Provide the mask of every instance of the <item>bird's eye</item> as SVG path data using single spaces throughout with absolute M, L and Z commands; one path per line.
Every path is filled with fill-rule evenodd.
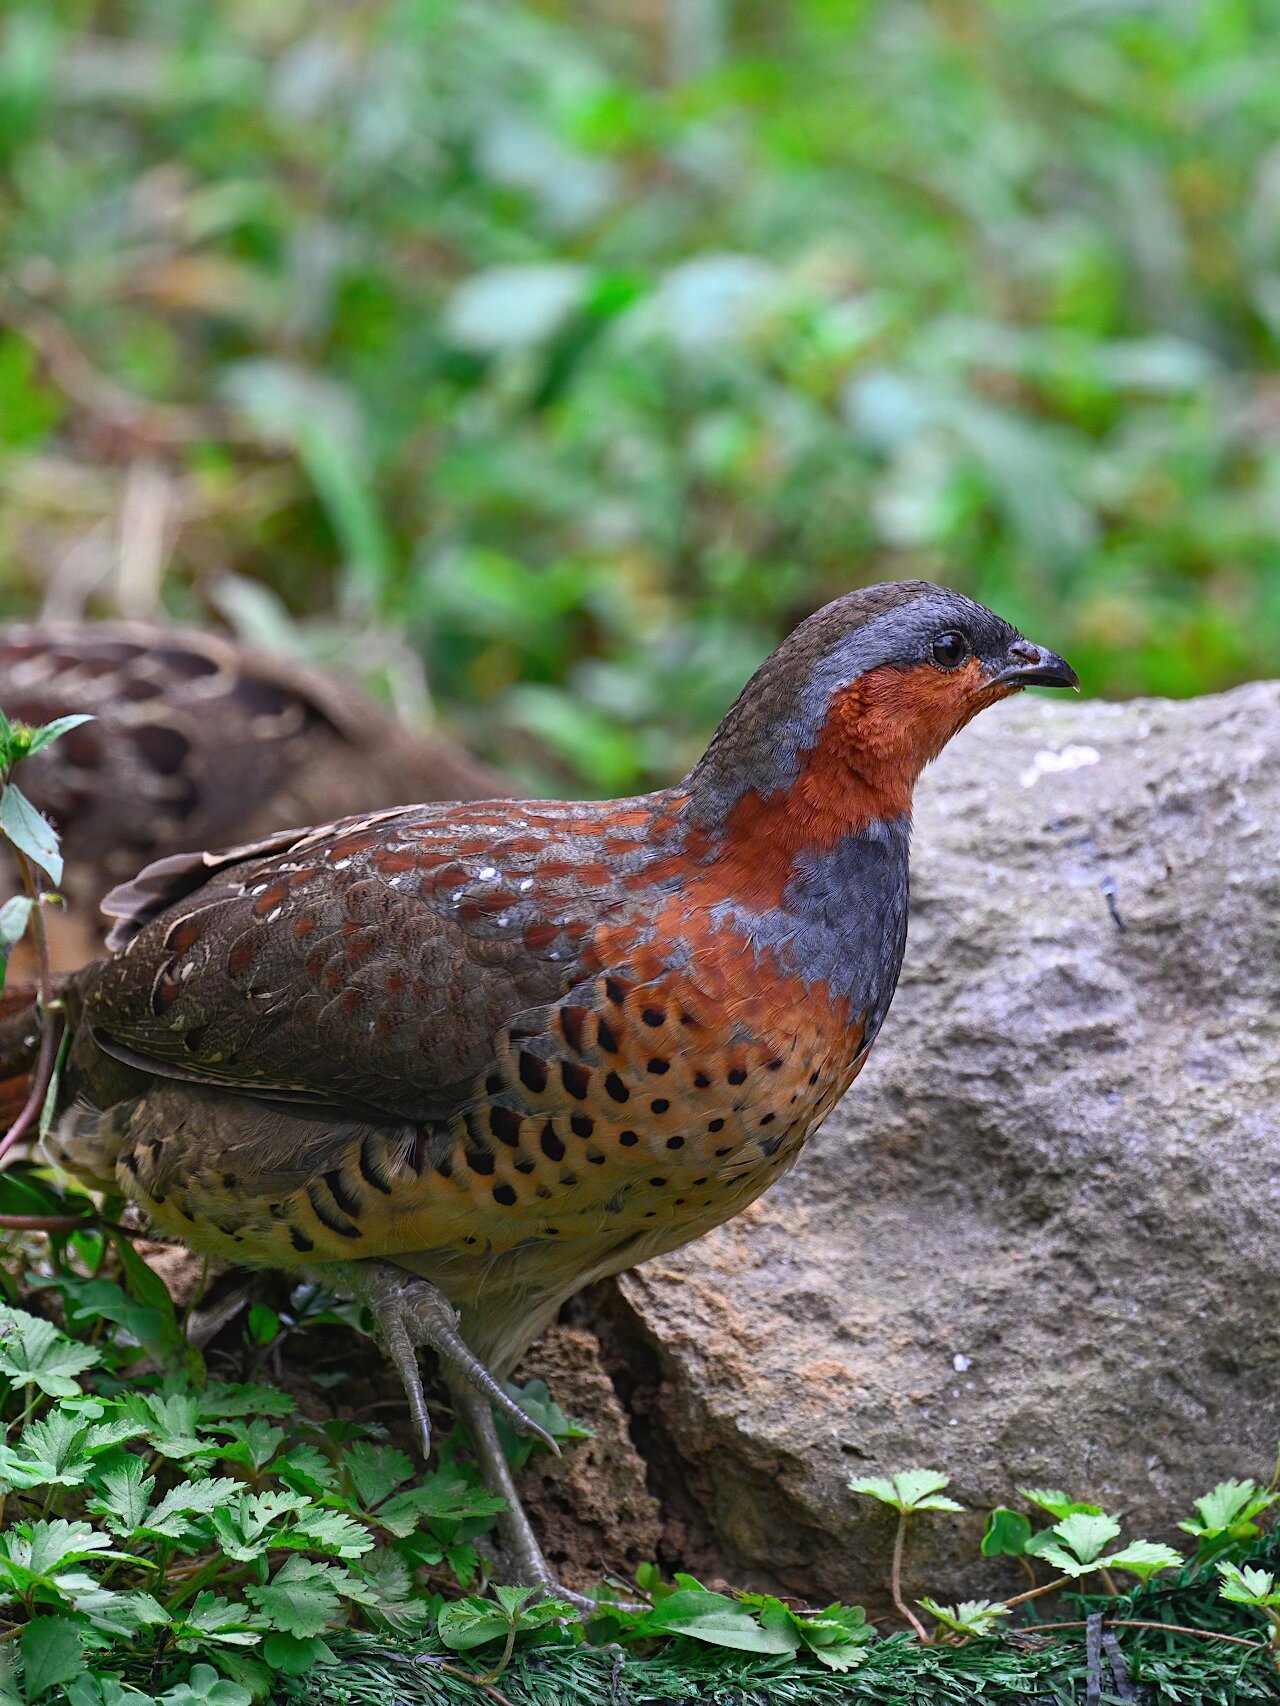
M 932 654 L 934 661 L 944 669 L 954 669 L 964 662 L 970 654 L 970 646 L 964 635 L 956 631 L 948 631 L 938 636 L 933 643 Z

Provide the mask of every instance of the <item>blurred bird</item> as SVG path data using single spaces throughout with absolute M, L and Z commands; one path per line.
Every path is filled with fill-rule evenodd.
M 964 596 L 913 580 L 852 592 L 808 618 L 754 674 L 691 773 L 669 790 L 606 803 L 498 801 L 389 809 L 219 853 L 166 857 L 108 898 L 113 955 L 76 974 L 65 995 L 71 1045 L 48 1149 L 59 1166 L 139 1204 L 163 1233 L 232 1261 L 312 1273 L 367 1304 L 403 1381 L 424 1451 L 431 1439 L 416 1351 L 433 1347 L 491 1485 L 509 1501 L 505 1530 L 516 1580 L 552 1584 L 497 1440 L 495 1406 L 528 1434 L 542 1433 L 500 1384 L 566 1299 L 583 1285 L 689 1241 L 742 1209 L 780 1175 L 863 1066 L 893 997 L 906 942 L 911 794 L 920 771 L 979 710 L 1029 685 L 1077 686 L 1070 666 Z
M 323 672 L 203 631 L 135 622 L 82 623 L 41 622 L 0 626 L 0 705 L 9 719 L 37 725 L 74 712 L 94 717 L 24 764 L 21 787 L 61 831 L 68 912 L 49 914 L 59 969 L 70 969 L 101 950 L 98 906 L 105 892 L 159 856 L 258 837 L 285 824 L 303 824 L 406 801 L 477 798 L 510 786 L 455 746 L 417 736 L 355 688 Z

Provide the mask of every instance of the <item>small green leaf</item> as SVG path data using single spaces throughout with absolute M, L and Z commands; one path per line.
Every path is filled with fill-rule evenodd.
M 1004 1507 L 998 1507 L 989 1514 L 980 1549 L 983 1556 L 1019 1556 L 1023 1554 L 1032 1535 L 1031 1522 L 1023 1514 Z
M 706 1589 L 680 1589 L 666 1598 L 649 1613 L 641 1627 L 645 1632 L 680 1634 L 711 1644 L 748 1652 L 767 1653 L 794 1652 L 802 1642 L 794 1626 L 765 1628 L 740 1605 L 728 1597 Z
M 1108 1515 L 1076 1512 L 1054 1524 L 1052 1530 L 1082 1564 L 1093 1564 L 1100 1556 L 1106 1546 L 1120 1534 L 1120 1524 Z M 1050 1556 L 1046 1551 L 1042 1556 Z
M 61 883 L 63 872 L 63 861 L 56 832 L 15 784 L 9 782 L 0 787 L 0 832 L 21 852 L 48 874 L 55 887 Z
M 874 1498 L 904 1513 L 920 1510 L 962 1511 L 964 1507 L 952 1499 L 939 1495 L 949 1484 L 949 1478 L 940 1472 L 929 1470 L 910 1470 L 895 1474 L 891 1481 L 880 1478 L 860 1478 L 849 1481 L 849 1490 Z
M 1212 1539 L 1239 1529 L 1238 1539 L 1252 1539 L 1257 1530 L 1254 1518 L 1275 1504 L 1280 1494 L 1269 1490 L 1260 1491 L 1252 1478 L 1241 1481 L 1232 1479 L 1217 1484 L 1212 1491 L 1195 1501 L 1196 1517 L 1180 1523 L 1178 1528 L 1203 1540 Z
M 954 1607 L 939 1604 L 927 1597 L 917 1602 L 948 1630 L 974 1638 L 979 1638 L 992 1634 L 999 1620 L 1009 1615 L 1009 1609 L 1004 1603 L 985 1600 L 965 1601 Z
M 46 725 L 33 729 L 28 746 L 28 754 L 33 755 L 75 728 L 94 720 L 93 716 L 88 714 L 73 714 L 58 718 Z
M 247 1319 L 248 1334 L 251 1343 L 258 1346 L 268 1346 L 279 1336 L 281 1324 L 279 1314 L 267 1305 L 256 1301 L 250 1306 Z
M 51 1397 L 69 1398 L 78 1396 L 81 1390 L 73 1377 L 102 1362 L 101 1355 L 94 1347 L 74 1342 L 61 1333 L 49 1322 L 8 1306 L 0 1306 L 0 1373 L 18 1387 L 34 1385 Z
M 505 1638 L 511 1627 L 510 1620 L 500 1606 L 491 1601 L 473 1596 L 444 1604 L 437 1616 L 437 1629 L 443 1643 L 453 1651 L 467 1651 L 492 1641 Z
M 1076 1514 L 1091 1515 L 1102 1515 L 1101 1508 L 1095 1505 L 1072 1500 L 1063 1492 L 1051 1489 L 1020 1488 L 1021 1495 L 1059 1520 Z
M 211 1642 L 238 1646 L 255 1645 L 260 1641 L 265 1619 L 242 1604 L 234 1603 L 207 1590 L 201 1592 L 185 1613 L 175 1615 L 172 1628 L 175 1644 L 183 1651 L 198 1650 Z
M 1098 1561 L 1098 1568 L 1119 1569 L 1138 1576 L 1144 1582 L 1160 1570 L 1181 1567 L 1185 1561 L 1177 1551 L 1168 1546 L 1140 1539 L 1128 1543 L 1118 1551 L 1109 1554 Z
M 1280 1607 L 1280 1594 L 1276 1590 L 1275 1578 L 1272 1573 L 1249 1566 L 1238 1566 L 1228 1561 L 1219 1561 L 1216 1567 L 1223 1580 L 1219 1591 L 1222 1598 L 1233 1602 L 1267 1608 Z
M 336 1663 L 336 1658 L 332 1648 L 318 1635 L 306 1638 L 275 1631 L 264 1638 L 263 1657 L 274 1673 L 293 1676 L 305 1675 L 319 1662 Z
M 350 1478 L 361 1504 L 372 1510 L 412 1476 L 414 1467 L 409 1457 L 394 1447 L 356 1440 L 343 1454 L 343 1466 Z
M 156 1706 L 252 1706 L 253 1696 L 250 1690 L 237 1683 L 220 1677 L 213 1667 L 205 1663 L 194 1664 L 187 1680 L 172 1687 L 157 1699 Z
M 34 905 L 33 901 L 25 896 L 13 896 L 0 907 L 0 988 L 4 983 L 9 957 L 13 948 L 25 934 Z
M 83 1670 L 82 1632 L 68 1616 L 39 1616 L 25 1625 L 20 1639 L 25 1697 L 28 1702 L 36 1702 L 51 1689 L 67 1684 Z
M 339 1566 L 319 1564 L 296 1556 L 287 1560 L 267 1585 L 247 1584 L 245 1594 L 275 1629 L 303 1640 L 318 1635 L 335 1619 L 339 1609 L 339 1598 L 332 1579 L 340 1570 Z

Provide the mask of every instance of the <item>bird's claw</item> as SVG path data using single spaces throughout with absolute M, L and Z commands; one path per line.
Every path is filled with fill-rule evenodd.
M 425 1460 L 430 1455 L 432 1430 L 416 1353 L 422 1345 L 434 1350 L 446 1368 L 455 1371 L 507 1418 L 518 1433 L 540 1440 L 556 1457 L 561 1454 L 557 1440 L 525 1411 L 467 1346 L 459 1331 L 457 1311 L 431 1281 L 409 1274 L 388 1263 L 366 1262 L 350 1269 L 349 1286 L 373 1315 L 377 1331 L 404 1384 L 414 1429 Z

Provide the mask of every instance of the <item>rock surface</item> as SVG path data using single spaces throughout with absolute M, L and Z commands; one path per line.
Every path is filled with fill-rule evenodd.
M 925 776 L 918 799 L 910 942 L 897 1000 L 867 1070 L 785 1181 L 732 1225 L 621 1280 L 615 1353 L 657 1371 L 644 1425 L 653 1485 L 696 1513 L 705 1555 L 739 1581 L 759 1580 L 814 1597 L 883 1595 L 890 1530 L 868 1501 L 847 1494 L 848 1477 L 927 1465 L 949 1473 L 954 1495 L 979 1511 L 1010 1499 L 1017 1484 L 1055 1485 L 1127 1514 L 1126 1534 L 1168 1538 L 1194 1496 L 1229 1474 L 1270 1477 L 1280 1421 L 1280 683 L 1260 683 L 1214 699 L 1117 705 L 1021 700 L 986 713 Z M 1016 1578 L 976 1559 L 981 1517 L 941 1517 L 918 1522 L 908 1559 L 908 1591 L 969 1595 Z

